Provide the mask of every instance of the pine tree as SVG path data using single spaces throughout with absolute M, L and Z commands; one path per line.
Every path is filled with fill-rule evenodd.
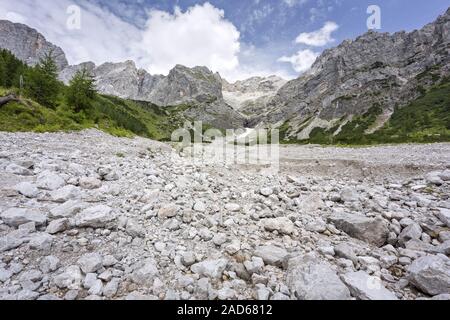
M 2 53 L 0 53 L 0 86 L 2 87 L 6 87 L 6 62 L 4 57 Z
M 92 99 L 94 99 L 96 92 L 95 85 L 95 81 L 92 75 L 84 68 L 76 72 L 69 85 L 66 96 L 68 104 L 77 112 L 84 110 L 88 110 L 91 106 Z
M 0 50 L 0 86 L 7 88 L 18 87 L 19 83 L 20 75 L 24 73 L 27 67 L 24 63 L 16 58 L 13 54 L 6 50 Z
M 36 66 L 29 71 L 26 80 L 27 83 L 26 88 L 28 95 L 44 106 L 52 108 L 56 106 L 57 97 L 61 88 L 61 85 L 57 78 L 58 76 L 58 70 L 51 53 L 45 55 Z

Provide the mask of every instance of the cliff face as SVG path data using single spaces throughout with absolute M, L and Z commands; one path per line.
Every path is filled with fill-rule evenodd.
M 234 83 L 229 83 L 224 79 L 222 83 L 224 100 L 230 105 L 237 110 L 249 116 L 257 115 L 263 112 L 266 107 L 268 102 L 275 96 L 277 92 L 287 81 L 277 76 L 272 76 L 268 77 L 253 77 L 243 81 L 238 81 Z
M 262 123 L 272 124 L 288 122 L 292 133 L 299 138 L 307 138 L 308 132 L 302 132 L 305 127 L 305 122 L 310 121 L 306 128 L 309 131 L 315 126 L 324 127 L 330 126 L 330 121 L 364 113 L 374 105 L 380 105 L 386 113 L 392 112 L 396 105 L 404 105 L 418 96 L 420 87 L 430 85 L 449 74 L 450 48 L 450 8 L 446 13 L 430 24 L 421 29 L 410 33 L 400 32 L 393 34 L 369 32 L 353 41 L 345 41 L 337 47 L 326 51 L 318 58 L 309 72 L 283 86 L 269 103 L 265 112 L 254 117 L 251 121 L 253 125 Z
M 222 80 L 219 74 L 215 74 L 205 67 L 198 67 L 190 68 L 178 65 L 170 71 L 169 76 L 153 75 L 142 69 L 138 69 L 133 61 L 128 61 L 120 63 L 107 63 L 97 66 L 92 62 L 88 62 L 73 66 L 69 65 L 62 49 L 46 41 L 45 37 L 32 28 L 22 24 L 18 24 L 7 21 L 0 21 L 0 48 L 8 49 L 19 59 L 30 65 L 34 65 L 47 53 L 51 51 L 60 71 L 59 79 L 68 84 L 76 72 L 85 68 L 95 77 L 97 89 L 100 93 L 117 96 L 123 98 L 150 102 L 160 106 L 174 106 L 183 104 L 192 106 L 185 113 L 194 120 L 202 120 L 219 127 L 224 128 L 242 127 L 245 123 L 245 117 L 224 102 L 222 92 Z
M 30 65 L 34 65 L 47 54 L 51 52 L 59 69 L 62 70 L 68 66 L 68 62 L 62 49 L 54 45 L 46 40 L 43 35 L 42 35 L 34 29 L 22 24 L 14 23 L 4 20 L 0 20 L 0 48 L 6 49 L 13 53 L 19 59 Z

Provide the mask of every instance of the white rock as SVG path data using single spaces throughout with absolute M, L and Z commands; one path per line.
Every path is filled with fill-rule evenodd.
M 357 298 L 361 300 L 398 300 L 395 294 L 385 288 L 382 283 L 381 279 L 371 276 L 362 270 L 357 272 L 352 272 L 344 274 L 341 278 L 348 287 L 352 295 Z
M 61 289 L 77 290 L 80 289 L 82 280 L 83 278 L 80 268 L 77 266 L 73 265 L 68 267 L 67 267 L 64 272 L 54 278 L 53 280 L 56 286 Z
M 353 189 L 349 188 L 345 188 L 341 191 L 340 195 L 340 199 L 344 202 L 354 202 L 359 200 L 359 195 L 357 191 Z
M 37 184 L 38 188 L 52 191 L 58 189 L 62 187 L 66 184 L 65 180 L 62 177 L 55 173 L 49 171 L 45 171 L 40 174 L 39 175 L 37 179 Z
M 68 185 L 53 191 L 51 194 L 52 201 L 56 202 L 61 203 L 67 202 L 69 200 L 73 200 L 78 199 L 81 195 L 80 189 L 79 188 L 72 185 Z
M 250 275 L 254 273 L 259 273 L 263 270 L 264 266 L 264 262 L 262 258 L 258 257 L 252 257 L 252 260 L 250 261 L 246 261 L 245 260 L 244 265 L 246 269 L 250 274 Z
M 135 237 L 145 237 L 146 233 L 146 229 L 137 221 L 133 219 L 128 219 L 126 227 L 126 231 L 130 236 Z
M 184 266 L 188 267 L 192 265 L 196 262 L 196 257 L 194 253 L 192 252 L 187 252 L 183 254 L 181 258 L 181 261 Z
M 445 294 L 450 294 L 450 259 L 442 255 L 437 255 L 433 256 L 425 256 L 415 260 L 408 268 L 408 281 L 416 287 L 425 293 L 432 295 Z
M 120 280 L 116 278 L 114 278 L 106 284 L 103 288 L 103 295 L 108 298 L 113 298 L 116 294 L 118 290 L 120 282 Z
M 203 202 L 199 201 L 198 201 L 194 204 L 193 209 L 193 210 L 198 212 L 202 212 L 202 213 L 206 211 L 206 206 Z
M 287 278 L 287 283 L 291 290 L 299 300 L 348 300 L 351 298 L 349 290 L 340 279 L 329 263 L 325 261 L 323 261 L 312 255 L 308 255 L 304 256 L 292 258 L 288 261 Z
M 49 217 L 54 219 L 63 218 L 70 218 L 74 216 L 76 214 L 80 212 L 87 207 L 87 204 L 76 200 L 70 200 L 65 203 L 58 206 L 50 210 Z
M 265 230 L 270 231 L 277 231 L 283 234 L 293 234 L 295 230 L 295 227 L 293 222 L 287 218 L 285 217 L 278 217 L 280 218 L 268 219 L 264 219 L 262 220 L 262 224 Z
M 172 204 L 168 204 L 160 208 L 158 212 L 158 217 L 164 219 L 171 218 L 176 217 L 180 209 L 177 205 Z
M 438 216 L 441 221 L 445 224 L 446 224 L 446 226 L 450 228 L 450 209 L 444 208 L 439 208 L 439 212 Z
M 3 283 L 10 279 L 13 275 L 13 273 L 12 272 L 1 267 L 0 268 L 0 282 L 4 282 Z
M 398 237 L 399 245 L 403 245 L 410 240 L 414 239 L 418 241 L 421 237 L 422 233 L 422 229 L 419 224 L 415 223 L 413 223 L 404 228 L 403 230 Z
M 111 226 L 116 220 L 116 216 L 112 213 L 112 209 L 108 206 L 102 205 L 97 206 L 85 209 L 79 213 L 75 217 L 75 224 L 79 227 L 107 228 Z
M 15 186 L 15 188 L 18 192 L 26 197 L 31 198 L 36 198 L 39 193 L 39 191 L 37 187 L 33 184 L 29 182 L 23 182 Z
M 2 212 L 0 216 L 4 223 L 13 227 L 17 227 L 21 225 L 26 223 L 33 222 L 38 226 L 45 225 L 47 221 L 46 216 L 38 211 L 32 209 L 16 208 L 12 208 Z
M 389 230 L 386 222 L 381 218 L 371 218 L 358 214 L 352 214 L 343 213 L 332 215 L 329 219 L 336 227 L 338 229 L 345 232 L 350 236 L 360 240 L 362 240 L 379 247 L 383 246 L 386 242 L 389 234 Z
M 221 300 L 230 300 L 235 298 L 236 294 L 236 292 L 230 288 L 226 288 L 226 287 L 221 289 L 217 292 L 218 294 L 218 299 Z
M 150 258 L 146 259 L 135 267 L 135 271 L 132 273 L 131 278 L 133 282 L 139 285 L 144 285 L 148 287 L 149 287 L 153 286 L 153 282 L 155 278 L 158 274 L 159 273 L 154 260 Z
M 241 210 L 241 208 L 239 204 L 233 203 L 229 203 L 225 205 L 225 209 L 228 211 L 233 212 L 237 212 Z
M 268 197 L 273 194 L 273 189 L 271 188 L 264 188 L 260 190 L 260 194 L 266 197 Z
M 102 257 L 99 253 L 93 252 L 95 253 L 89 253 L 85 254 L 79 258 L 77 262 L 81 269 L 85 274 L 90 273 L 96 272 L 97 271 L 103 267 L 102 258 Z
M 216 260 L 208 260 L 195 264 L 191 266 L 191 270 L 201 276 L 204 276 L 209 277 L 215 279 L 219 279 L 222 275 L 223 271 L 225 270 L 228 263 L 229 262 L 225 259 L 220 259 Z
M 265 246 L 261 246 L 256 249 L 254 253 L 254 256 L 262 258 L 265 264 L 274 266 L 281 267 L 284 261 L 288 255 L 288 253 L 285 249 L 271 245 L 267 245 Z
M 50 234 L 56 234 L 64 231 L 67 230 L 67 229 L 69 225 L 69 221 L 67 218 L 64 218 L 60 219 L 54 220 L 49 223 L 47 227 L 46 232 Z
M 100 180 L 93 177 L 81 177 L 79 181 L 79 186 L 84 189 L 91 190 L 100 188 L 102 186 L 102 182 Z
M 42 272 L 46 274 L 52 272 L 56 271 L 59 267 L 60 263 L 60 261 L 57 257 L 53 256 L 46 256 L 48 257 L 44 257 L 41 261 L 39 267 Z
M 54 236 L 44 232 L 40 232 L 31 236 L 29 244 L 31 249 L 43 251 L 50 251 L 51 248 L 54 240 Z
M 220 246 L 224 244 L 228 241 L 227 236 L 228 235 L 221 233 L 217 233 L 219 234 L 214 235 L 212 242 L 213 240 L 213 242 L 216 246 Z

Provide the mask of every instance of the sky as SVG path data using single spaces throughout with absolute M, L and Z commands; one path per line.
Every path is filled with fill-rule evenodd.
M 0 0 L 0 18 L 26 24 L 38 30 L 51 42 L 61 47 L 65 52 L 70 64 L 92 61 L 98 65 L 105 62 L 120 62 L 132 59 L 139 68 L 145 69 L 152 74 L 167 74 L 177 63 L 192 67 L 203 64 L 230 81 L 241 80 L 254 76 L 278 75 L 287 79 L 295 78 L 308 70 L 323 50 L 336 46 L 344 40 L 353 39 L 373 28 L 380 32 L 413 31 L 433 21 L 450 7 L 450 0 L 223 0 L 57 0 Z

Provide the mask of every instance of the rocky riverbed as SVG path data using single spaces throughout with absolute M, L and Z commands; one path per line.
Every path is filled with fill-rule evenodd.
M 0 299 L 259 299 L 263 300 L 318 299 L 450 299 L 450 144 L 387 146 L 368 148 L 333 148 L 282 146 L 280 173 L 271 175 L 263 174 L 257 166 L 195 166 L 167 145 L 142 138 L 130 139 L 112 137 L 94 130 L 77 133 L 37 134 L 27 133 L 0 133 Z

